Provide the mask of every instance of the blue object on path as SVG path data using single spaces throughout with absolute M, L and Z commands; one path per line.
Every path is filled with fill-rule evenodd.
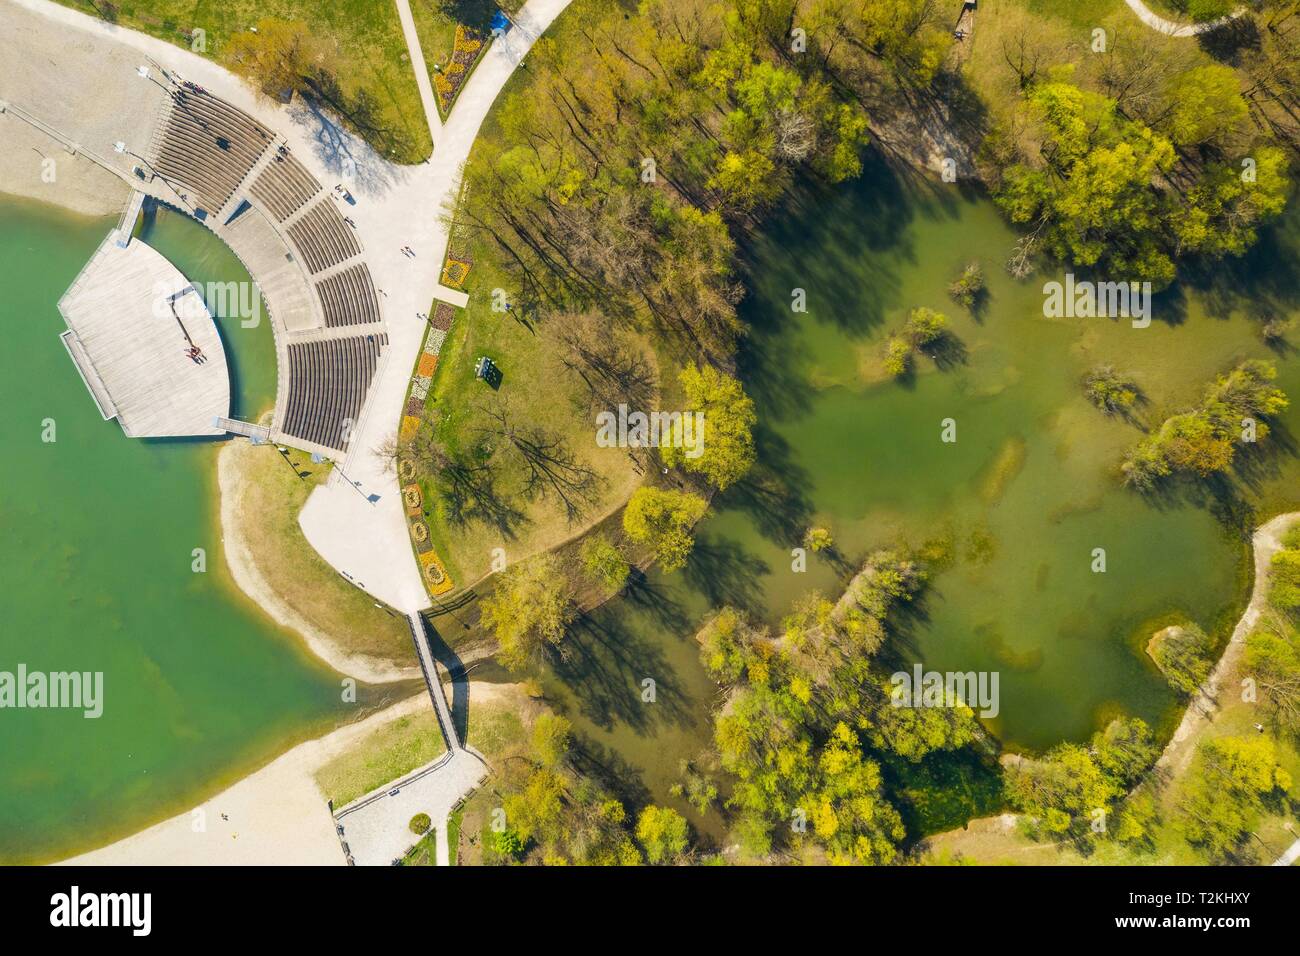
M 490 31 L 493 36 L 501 36 L 511 28 L 512 24 L 508 17 L 502 11 L 497 10 L 490 23 Z

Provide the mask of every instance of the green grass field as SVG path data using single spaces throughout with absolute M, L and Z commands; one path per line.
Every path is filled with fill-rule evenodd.
M 358 741 L 344 753 L 325 764 L 316 773 L 317 784 L 337 809 L 423 765 L 432 761 L 445 752 L 446 747 L 434 713 L 430 708 L 396 719 Z

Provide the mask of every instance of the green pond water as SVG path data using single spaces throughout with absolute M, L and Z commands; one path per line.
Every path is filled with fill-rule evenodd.
M 581 626 L 547 684 L 583 731 L 591 760 L 631 795 L 663 797 L 682 761 L 708 746 L 715 689 L 701 671 L 692 635 L 707 610 L 729 602 L 776 622 L 810 589 L 836 596 L 873 548 L 899 545 L 947 554 L 916 612 L 902 620 L 890 653 L 904 667 L 1000 673 L 1000 714 L 986 723 L 1009 747 L 1034 750 L 1085 737 L 1122 711 L 1169 731 L 1179 705 L 1143 652 L 1146 639 L 1170 615 L 1189 616 L 1224 639 L 1245 602 L 1248 546 L 1238 527 L 1251 510 L 1261 518 L 1300 505 L 1300 361 L 1293 350 L 1271 351 L 1262 344 L 1251 315 L 1296 313 L 1300 215 L 1267 232 L 1251 257 L 1157 297 L 1152 326 L 1136 330 L 1124 319 L 1044 319 L 1042 283 L 1064 270 L 1016 283 L 1001 268 L 1014 239 L 987 198 L 949 186 L 901 182 L 877 163 L 848 188 L 800 194 L 747 253 L 749 294 L 741 310 L 751 333 L 741 348 L 741 374 L 759 409 L 759 465 L 745 482 L 715 499 L 716 511 L 699 529 L 696 553 L 684 572 L 654 573 L 627 597 L 607 605 Z M 1147 396 L 1138 416 L 1151 423 L 1194 404 L 1214 375 L 1246 357 L 1272 358 L 1294 403 L 1264 454 L 1225 489 L 1182 489 L 1148 500 L 1119 486 L 1115 469 L 1124 450 L 1142 436 L 1134 424 L 1106 418 L 1083 399 L 1078 381 L 1088 368 L 1107 361 L 1132 376 Z M 940 756 L 918 767 L 893 768 L 911 822 L 919 829 L 938 829 L 993 806 L 990 778 L 962 761 Z M 888 381 L 880 368 L 885 339 L 916 305 L 944 311 L 956 340 L 940 364 L 923 357 L 909 381 Z M 945 288 L 972 259 L 983 264 L 990 294 L 976 316 L 950 301 Z M 810 555 L 806 572 L 793 572 L 791 549 L 814 523 L 832 529 L 839 559 Z M 956 443 L 940 441 L 943 420 L 956 420 Z M 807 313 L 790 309 L 796 287 L 807 291 Z M 642 702 L 642 680 L 655 679 L 656 702 Z M 1091 570 L 1096 548 L 1105 549 L 1106 572 Z
M 70 217 L 46 206 L 0 198 L 0 316 L 7 332 L 0 418 L 0 484 L 0 564 L 3 570 L 4 616 L 0 631 L 0 671 L 103 671 L 105 712 L 96 720 L 68 710 L 0 710 L 0 862 L 43 861 L 91 848 L 185 809 L 298 740 L 343 718 L 337 674 L 309 661 L 293 640 L 241 596 L 230 582 L 219 542 L 214 442 L 127 440 L 115 421 L 103 422 L 57 335 L 65 328 L 55 303 L 115 221 Z M 228 249 L 200 225 L 171 212 L 144 220 L 142 235 L 193 281 L 247 281 L 247 275 Z M 220 318 L 234 382 L 235 414 L 254 414 L 272 404 L 275 386 L 274 351 L 269 324 L 244 330 L 236 319 Z M 206 574 L 190 570 L 194 548 L 206 549 Z M 56 442 L 42 443 L 43 420 L 55 421 Z

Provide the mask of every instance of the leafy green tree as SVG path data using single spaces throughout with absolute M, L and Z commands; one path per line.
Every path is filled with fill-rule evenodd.
M 1227 859 L 1236 852 L 1245 838 L 1257 825 L 1265 796 L 1277 790 L 1288 790 L 1291 785 L 1290 775 L 1279 765 L 1273 741 L 1263 735 L 1246 738 L 1224 737 L 1201 742 L 1178 807 L 1180 826 L 1188 842 L 1200 848 L 1213 859 Z
M 1254 677 L 1261 694 L 1261 703 L 1268 708 L 1281 727 L 1290 734 L 1300 734 L 1300 653 L 1294 640 L 1273 629 L 1261 629 L 1247 637 L 1245 661 L 1249 674 Z
M 1172 687 L 1183 694 L 1194 694 L 1210 674 L 1212 643 L 1203 630 L 1192 623 L 1163 629 L 1157 636 L 1152 647 L 1153 659 Z
M 703 434 L 695 438 L 703 443 L 698 455 L 678 442 L 660 449 L 662 458 L 670 467 L 680 465 L 688 470 L 701 474 L 717 488 L 724 489 L 740 479 L 753 465 L 755 457 L 752 429 L 757 420 L 753 403 L 737 379 L 708 365 L 700 367 L 691 364 L 682 369 L 679 377 L 685 396 L 688 411 L 703 413 Z
M 555 768 L 563 762 L 568 752 L 572 734 L 572 724 L 566 717 L 550 713 L 544 713 L 535 720 L 531 732 L 531 746 L 534 754 L 543 767 Z
M 1139 122 L 1118 116 L 1113 100 L 1059 80 L 1034 86 L 1026 98 L 1023 120 L 1041 139 L 1041 148 L 1032 161 L 1015 164 L 1007 172 L 994 198 L 1014 223 L 1031 225 L 1050 255 L 1078 266 L 1095 266 L 1109 274 L 1151 282 L 1158 288 L 1164 288 L 1175 275 L 1171 256 L 1161 245 L 1166 211 L 1161 195 L 1151 187 L 1154 179 L 1168 175 L 1176 158 L 1171 142 Z
M 986 284 L 982 269 L 978 261 L 966 265 L 959 276 L 949 285 L 948 293 L 955 301 L 968 308 L 973 308 L 986 291 Z
M 557 839 L 561 834 L 564 812 L 565 780 L 555 769 L 543 767 L 532 772 L 519 792 L 506 796 L 503 802 L 507 820 L 511 829 L 516 832 L 525 845 L 531 840 L 542 843 Z
M 642 810 L 636 823 L 636 838 L 644 850 L 647 858 L 653 864 L 670 862 L 679 857 L 686 851 L 688 844 L 688 822 L 673 809 L 649 805 Z
M 413 816 L 409 822 L 408 827 L 413 834 L 422 835 L 428 832 L 432 823 L 430 816 L 425 813 L 418 813 Z
M 1222 64 L 1212 63 L 1180 72 L 1172 78 L 1167 94 L 1168 110 L 1162 128 L 1176 146 L 1197 146 L 1222 137 L 1240 125 L 1247 117 L 1248 107 L 1241 93 L 1240 81 L 1235 70 Z
M 943 335 L 947 321 L 946 316 L 934 310 L 922 306 L 911 310 L 901 333 L 904 339 L 915 349 L 923 349 L 940 339 Z
M 583 569 L 589 577 L 607 589 L 613 591 L 622 590 L 630 572 L 630 565 L 615 543 L 606 534 L 594 534 L 585 540 L 581 549 L 581 560 Z
M 1269 600 L 1276 608 L 1289 613 L 1300 612 L 1300 550 L 1286 549 L 1274 555 L 1270 562 L 1270 581 Z
M 625 510 L 623 520 L 624 530 L 632 540 L 650 545 L 664 570 L 670 572 L 684 567 L 695 544 L 691 529 L 703 516 L 708 507 L 705 499 L 690 493 L 644 486 L 633 494 Z
M 481 601 L 482 620 L 494 633 L 500 645 L 499 658 L 508 668 L 517 669 L 536 659 L 546 648 L 558 646 L 564 638 L 567 626 L 576 613 L 568 583 L 554 554 L 546 553 L 510 567 L 500 575 L 492 592 Z
M 1152 847 L 1154 831 L 1158 821 L 1158 816 L 1155 801 L 1151 794 L 1144 789 L 1134 793 L 1124 800 L 1113 829 L 1113 835 L 1116 840 L 1127 845 L 1148 849 Z
M 822 527 L 810 527 L 805 533 L 803 539 L 803 546 L 816 553 L 834 547 L 833 537 L 829 529 Z

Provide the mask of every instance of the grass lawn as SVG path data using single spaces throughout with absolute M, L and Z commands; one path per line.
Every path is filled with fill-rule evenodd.
M 431 827 L 429 831 L 409 850 L 401 862 L 400 866 L 411 867 L 436 866 L 436 827 Z
M 320 768 L 315 775 L 317 784 L 328 799 L 332 800 L 336 810 L 361 797 L 432 761 L 445 752 L 446 747 L 432 707 L 397 719 L 371 733 Z
M 508 564 L 552 548 L 573 537 L 621 506 L 641 481 L 625 449 L 596 447 L 594 415 L 588 409 L 581 379 L 562 365 L 559 345 L 545 324 L 492 310 L 492 289 L 513 289 L 509 279 L 484 242 L 469 247 L 473 260 L 465 286 L 470 304 L 459 312 L 442 349 L 428 398 L 425 422 L 436 421 L 436 435 L 452 450 L 473 447 L 493 425 L 492 412 L 506 412 L 514 424 L 537 428 L 565 443 L 578 462 L 598 474 L 597 495 L 578 520 L 571 523 L 554 497 L 527 497 L 524 492 L 525 468 L 515 455 L 498 453 L 496 471 L 501 497 L 517 509 L 521 517 L 507 526 L 476 519 L 457 525 L 438 506 L 434 483 L 424 481 L 426 512 L 434 548 L 446 564 L 458 589 L 471 586 L 491 572 L 494 548 L 504 548 Z M 476 359 L 489 355 L 504 375 L 498 391 L 474 377 Z M 466 245 L 452 242 L 453 252 L 464 254 Z
M 221 62 L 225 45 L 232 36 L 253 26 L 262 18 L 305 22 L 314 35 L 334 39 L 337 50 L 337 78 L 343 99 L 354 106 L 364 102 L 370 106 L 373 130 L 362 134 L 377 151 L 398 163 L 417 164 L 429 156 L 433 146 L 393 0 L 331 0 L 322 3 L 303 0 L 223 0 L 217 3 L 188 0 L 113 0 L 114 21 L 188 49 L 192 48 L 191 31 L 201 28 L 206 33 L 206 54 Z M 65 5 L 104 19 L 99 10 L 110 5 L 86 0 L 58 0 Z M 349 116 L 343 121 L 360 132 Z
M 241 530 L 257 567 L 284 603 L 344 651 L 382 658 L 401 666 L 415 666 L 414 654 L 405 620 L 376 606 L 372 598 L 340 576 L 309 544 L 296 520 L 310 492 L 327 477 L 329 465 L 314 465 L 307 454 L 290 450 L 287 462 L 274 445 L 258 445 L 238 440 L 222 451 L 240 475 L 235 506 Z
M 458 861 L 459 840 L 463 818 L 463 809 L 454 810 L 449 816 L 448 824 L 449 862 L 451 866 L 457 865 Z

